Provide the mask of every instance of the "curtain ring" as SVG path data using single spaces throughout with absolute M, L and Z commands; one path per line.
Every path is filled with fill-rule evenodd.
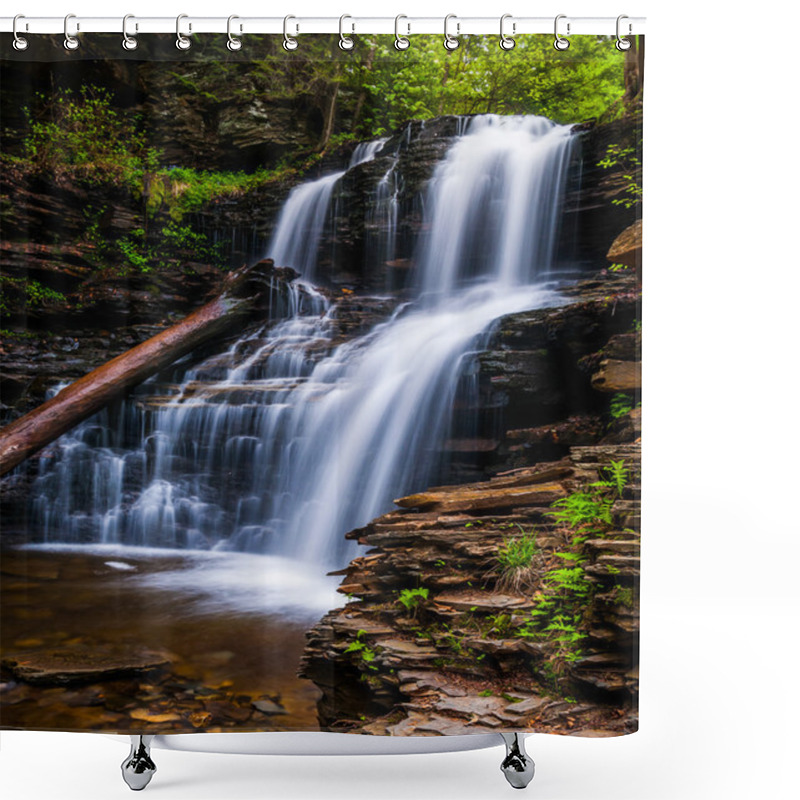
M 121 44 L 124 49 L 128 51 L 135 50 L 138 46 L 138 42 L 135 36 L 130 36 L 127 31 L 127 23 L 129 19 L 135 19 L 134 15 L 128 14 L 123 17 L 122 28 L 122 32 L 123 38 Z M 136 23 L 135 28 L 138 32 L 138 23 Z
M 68 28 L 70 19 L 76 18 L 76 14 L 66 14 L 64 21 L 64 37 L 63 47 L 69 51 L 75 51 L 80 45 L 80 41 L 74 36 L 70 34 Z M 76 25 L 76 33 L 79 29 L 79 25 Z
M 620 51 L 627 51 L 631 46 L 631 41 L 626 38 L 622 38 L 620 34 L 621 22 L 624 19 L 628 19 L 628 15 L 621 15 L 617 18 L 616 29 L 616 34 L 617 40 L 615 44 L 616 48 Z M 631 25 L 629 23 L 629 33 L 631 29 Z
M 410 40 L 406 37 L 401 37 L 399 33 L 399 21 L 402 19 L 407 19 L 407 15 L 398 15 L 395 19 L 395 39 L 394 46 L 399 51 L 403 51 L 409 48 L 410 44 Z M 408 33 L 410 33 L 410 24 L 407 24 Z
M 340 17 L 339 24 L 339 48 L 345 51 L 352 50 L 355 43 L 353 39 L 344 35 L 343 30 L 344 19 L 352 19 L 351 15 L 345 14 Z M 350 26 L 354 29 L 354 25 Z
M 559 51 L 563 51 L 568 49 L 570 45 L 569 40 L 560 36 L 558 30 L 559 20 L 568 18 L 565 14 L 560 14 L 555 17 L 554 28 L 554 34 L 555 38 L 554 43 L 554 48 Z M 567 21 L 567 35 L 570 35 L 570 23 Z
M 504 30 L 505 20 L 512 18 L 512 14 L 503 14 L 500 20 L 500 48 L 506 51 L 514 49 L 516 43 L 514 39 L 505 35 Z M 512 37 L 516 32 L 516 23 L 512 21 Z
M 459 40 L 448 32 L 448 25 L 450 20 L 457 18 L 457 14 L 448 14 L 444 20 L 444 38 L 443 45 L 446 50 L 452 51 L 458 48 L 459 44 Z M 456 22 L 456 34 L 460 33 L 460 22 Z
M 17 27 L 18 20 L 25 19 L 25 15 L 17 14 L 13 19 L 12 29 L 13 35 L 13 48 L 18 51 L 23 51 L 27 49 L 29 44 L 28 40 L 18 34 Z M 26 22 L 26 31 L 28 27 Z
M 227 34 L 228 38 L 227 47 L 231 52 L 239 51 L 242 47 L 242 40 L 232 34 L 231 25 L 232 21 L 240 18 L 235 15 L 228 16 L 227 29 Z M 240 34 L 242 29 L 240 24 Z
M 284 18 L 283 31 L 284 38 L 283 47 L 286 51 L 292 51 L 298 48 L 298 40 L 288 35 L 288 24 L 289 20 L 293 20 L 297 18 L 292 15 L 288 15 Z M 297 30 L 299 31 L 299 26 L 297 26 Z
M 179 14 L 176 19 L 176 47 L 180 50 L 184 51 L 189 49 L 191 46 L 191 39 L 181 33 L 181 20 L 188 18 L 188 14 Z M 189 30 L 191 33 L 191 22 L 189 25 Z

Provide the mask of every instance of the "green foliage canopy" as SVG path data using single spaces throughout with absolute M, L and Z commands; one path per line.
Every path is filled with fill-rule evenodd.
M 613 47 L 607 37 L 578 36 L 573 38 L 569 50 L 560 52 L 554 49 L 549 36 L 521 36 L 512 52 L 498 48 L 496 37 L 465 35 L 456 51 L 445 51 L 438 36 L 415 36 L 409 49 L 400 54 L 394 51 L 392 37 L 367 37 L 359 45 L 374 49 L 374 57 L 356 60 L 345 66 L 342 82 L 352 93 L 363 87 L 368 93 L 362 120 L 355 120 L 360 134 L 379 135 L 413 118 L 424 119 L 444 114 L 538 114 L 562 123 L 578 122 L 601 116 L 622 97 L 624 56 Z

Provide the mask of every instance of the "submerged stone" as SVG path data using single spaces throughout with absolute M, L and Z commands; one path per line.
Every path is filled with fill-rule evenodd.
M 10 671 L 17 679 L 28 683 L 61 685 L 73 683 L 101 681 L 119 677 L 135 675 L 168 664 L 169 660 L 161 653 L 142 649 L 119 646 L 101 646 L 93 647 L 77 646 L 26 653 L 11 654 L 2 659 L 2 666 Z

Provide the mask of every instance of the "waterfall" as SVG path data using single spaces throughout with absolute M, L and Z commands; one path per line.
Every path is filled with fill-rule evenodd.
M 385 266 L 394 260 L 396 243 L 399 208 L 398 196 L 400 187 L 395 161 L 381 178 L 375 190 L 372 204 L 368 210 L 365 222 L 366 242 L 366 265 Z
M 471 119 L 465 135 L 460 137 L 434 175 L 426 200 L 430 233 L 422 243 L 420 255 L 420 282 L 424 291 L 445 296 L 466 279 L 475 278 L 494 281 L 509 288 L 543 278 L 552 262 L 558 229 L 558 220 L 570 150 L 570 129 L 540 117 L 505 117 L 487 115 Z
M 370 161 L 375 158 L 379 151 L 388 140 L 386 137 L 371 141 L 363 142 L 357 144 L 353 152 L 350 160 L 348 170 L 363 163 Z
M 387 139 L 380 139 L 359 143 L 353 151 L 347 170 L 337 171 L 310 182 L 303 183 L 293 188 L 282 208 L 267 253 L 279 266 L 292 266 L 308 280 L 312 280 L 315 276 L 319 250 L 330 211 L 331 201 L 336 185 L 349 169 L 373 159 Z
M 423 232 L 415 248 L 416 296 L 367 333 L 337 344 L 332 336 L 340 309 L 311 285 L 332 189 L 344 173 L 334 173 L 293 189 L 282 210 L 269 252 L 277 261 L 304 272 L 292 286 L 292 311 L 286 319 L 241 338 L 227 351 L 194 364 L 174 386 L 149 382 L 112 414 L 105 412 L 61 439 L 53 458 L 44 459 L 34 491 L 34 517 L 50 542 L 96 542 L 269 553 L 327 566 L 341 565 L 358 550 L 343 534 L 391 508 L 392 499 L 448 478 L 447 439 L 474 424 L 470 374 L 495 320 L 507 314 L 560 302 L 542 283 L 551 268 L 570 141 L 569 130 L 539 117 L 488 117 L 465 121 L 460 135 L 437 167 L 427 190 Z M 371 142 L 353 152 L 353 165 L 375 156 L 384 142 Z M 385 177 L 384 199 L 396 195 L 390 168 Z
M 343 170 L 323 177 L 315 181 L 299 185 L 292 190 L 281 211 L 268 250 L 269 256 L 280 266 L 290 265 L 311 280 L 315 275 L 319 247 L 328 214 L 331 196 L 335 185 L 344 174 Z

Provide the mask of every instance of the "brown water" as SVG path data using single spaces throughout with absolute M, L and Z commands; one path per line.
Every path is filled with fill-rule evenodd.
M 336 605 L 336 595 L 294 573 L 292 563 L 241 554 L 209 554 L 204 557 L 176 553 L 162 554 L 136 550 L 92 552 L 76 548 L 65 551 L 26 549 L 3 550 L 0 563 L 0 654 L 5 661 L 0 686 L 0 723 L 1 727 L 52 730 L 176 731 L 261 730 L 317 730 L 316 703 L 319 693 L 313 684 L 295 676 L 305 641 L 304 633 L 324 611 L 324 604 Z M 56 668 L 42 683 L 31 683 L 9 669 L 9 659 L 44 664 L 55 654 L 66 652 L 91 662 L 93 653 L 113 653 L 124 669 L 126 660 L 140 658 L 144 651 L 154 651 L 169 663 L 140 673 L 129 672 L 110 679 L 62 685 Z M 270 701 L 260 710 L 252 705 L 259 701 Z

